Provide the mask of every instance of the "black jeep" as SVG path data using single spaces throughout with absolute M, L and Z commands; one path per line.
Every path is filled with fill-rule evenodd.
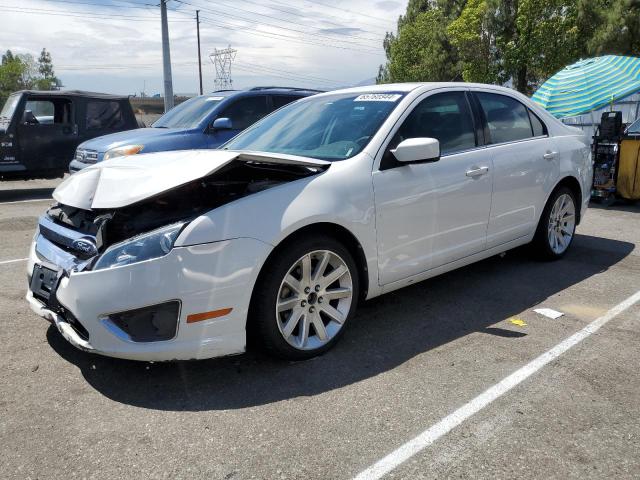
M 21 179 L 62 177 L 67 170 L 69 159 L 73 158 L 77 145 L 86 140 L 111 133 L 137 128 L 138 124 L 131 106 L 128 97 L 78 91 L 20 91 L 10 95 L 0 113 L 0 179 Z

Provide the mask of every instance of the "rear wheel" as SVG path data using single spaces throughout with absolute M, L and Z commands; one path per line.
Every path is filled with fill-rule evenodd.
M 352 255 L 341 243 L 330 237 L 321 236 L 291 244 L 283 249 L 267 264 L 254 292 L 250 319 L 255 341 L 269 353 L 286 359 L 295 360 L 310 358 L 325 352 L 337 342 L 356 307 L 359 290 L 358 274 Z
M 551 196 L 544 210 L 540 219 L 533 243 L 537 253 L 544 258 L 552 260 L 561 258 L 566 252 L 572 243 L 575 232 L 577 213 L 577 203 L 573 192 L 568 187 L 559 187 Z

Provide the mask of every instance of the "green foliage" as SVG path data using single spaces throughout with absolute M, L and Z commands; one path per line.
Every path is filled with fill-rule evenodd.
M 9 94 L 16 91 L 25 89 L 50 90 L 56 89 L 60 82 L 55 76 L 51 56 L 44 47 L 37 62 L 36 62 L 31 54 L 24 54 L 14 55 L 9 49 L 2 57 L 2 62 L 0 66 L 0 106 L 3 105 Z
M 459 16 L 451 22 L 447 28 L 447 32 L 451 43 L 458 51 L 463 80 L 469 82 L 492 83 L 497 82 L 499 72 L 495 60 L 495 43 L 491 27 L 492 20 L 486 0 L 469 0 Z
M 412 22 L 405 25 L 400 31 L 398 37 L 389 37 L 386 42 L 390 61 L 379 71 L 378 82 L 415 81 L 449 81 L 460 77 L 458 69 L 450 61 L 454 50 L 447 39 L 446 30 L 446 22 L 442 13 L 439 9 L 429 9 L 418 14 Z
M 596 54 L 606 54 L 613 53 L 627 55 L 640 55 L 640 0 L 612 0 L 604 3 L 604 8 L 600 12 L 596 12 L 596 17 L 601 21 L 601 26 L 595 33 L 589 44 L 590 50 Z
M 398 35 L 388 34 L 383 42 L 388 61 L 379 68 L 378 83 L 394 81 L 431 81 L 457 79 L 487 83 L 510 83 L 521 92 L 528 93 L 561 68 L 581 58 L 603 54 L 640 55 L 640 0 L 410 0 L 405 14 L 398 19 Z

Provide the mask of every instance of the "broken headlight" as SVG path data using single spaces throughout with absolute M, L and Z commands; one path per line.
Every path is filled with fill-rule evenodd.
M 173 247 L 175 241 L 183 227 L 187 223 L 176 223 L 138 236 L 110 246 L 98 259 L 92 270 L 98 270 L 121 266 L 161 257 L 169 253 Z

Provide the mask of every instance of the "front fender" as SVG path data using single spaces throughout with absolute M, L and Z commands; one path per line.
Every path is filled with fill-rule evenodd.
M 176 246 L 186 246 L 237 238 L 254 238 L 275 247 L 292 234 L 302 228 L 313 224 L 326 223 L 342 226 L 356 238 L 362 247 L 370 274 L 370 286 L 377 285 L 377 266 L 374 203 L 369 157 L 362 156 L 359 162 L 357 158 L 333 163 L 328 170 L 320 174 L 277 186 L 221 206 L 197 218 L 188 225 L 176 241 Z

